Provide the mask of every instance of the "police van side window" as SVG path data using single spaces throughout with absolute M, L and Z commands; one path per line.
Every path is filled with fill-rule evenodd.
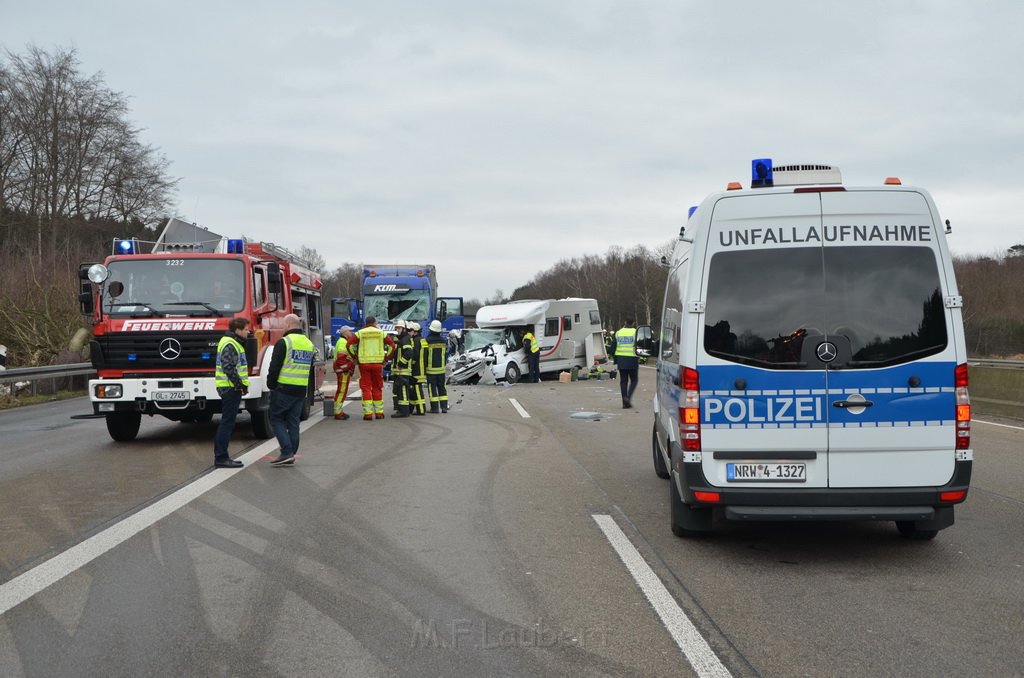
M 689 269 L 689 260 L 685 260 L 669 274 L 666 286 L 661 332 L 660 346 L 662 359 L 671 362 L 678 362 L 678 345 L 681 338 L 682 306 L 681 286 L 685 285 Z

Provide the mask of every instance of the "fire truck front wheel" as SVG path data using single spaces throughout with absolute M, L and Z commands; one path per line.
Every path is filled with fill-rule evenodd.
M 141 414 L 137 412 L 114 412 L 106 415 L 106 423 L 109 434 L 114 441 L 123 442 L 131 441 L 135 439 L 140 428 L 141 420 Z

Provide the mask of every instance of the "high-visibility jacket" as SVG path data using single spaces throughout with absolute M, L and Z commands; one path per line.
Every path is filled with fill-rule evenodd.
M 235 388 L 234 384 L 228 377 L 223 368 L 221 355 L 224 348 L 228 345 L 232 345 L 239 356 L 238 370 L 238 374 L 244 386 L 249 387 L 247 360 L 243 345 L 238 340 L 235 336 L 225 335 L 220 340 L 217 347 L 217 351 L 215 363 L 215 387 L 220 388 Z
M 532 353 L 539 353 L 540 348 L 536 339 L 533 333 L 528 331 L 528 332 L 524 334 L 523 339 L 524 343 L 529 341 L 529 351 Z
M 448 344 L 446 340 L 438 334 L 433 334 L 425 342 L 424 358 L 425 368 L 425 373 L 429 375 L 445 374 Z
M 397 348 L 392 363 L 391 371 L 393 375 L 402 376 L 412 376 L 413 346 L 412 338 L 407 334 L 402 334 L 397 341 Z
M 622 356 L 634 357 L 637 355 L 635 350 L 636 328 L 628 327 L 624 327 L 615 333 L 616 344 L 615 357 Z
M 382 364 L 385 360 L 385 335 L 384 331 L 375 326 L 366 326 L 355 332 L 357 339 L 357 359 L 360 364 Z
M 286 350 L 280 373 L 277 380 L 279 384 L 304 387 L 308 385 L 314 354 L 314 346 L 311 340 L 300 332 L 291 334 L 286 334 L 283 338 Z
M 349 351 L 348 341 L 344 335 L 339 337 L 334 350 L 334 354 L 333 371 L 338 372 L 344 371 L 351 372 L 356 365 Z

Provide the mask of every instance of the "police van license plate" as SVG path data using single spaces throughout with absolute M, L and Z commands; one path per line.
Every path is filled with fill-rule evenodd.
M 153 391 L 153 399 L 157 401 L 166 402 L 180 402 L 189 400 L 189 391 Z
M 729 463 L 726 465 L 727 481 L 732 482 L 769 481 L 806 482 L 806 464 L 800 463 L 767 462 L 769 463 Z

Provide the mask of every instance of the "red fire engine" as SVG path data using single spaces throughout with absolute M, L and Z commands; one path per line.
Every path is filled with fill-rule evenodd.
M 149 254 L 140 253 L 139 240 L 114 240 L 114 252 L 101 264 L 82 264 L 81 311 L 92 319 L 91 360 L 99 375 L 88 383 L 94 415 L 105 417 L 110 436 L 116 441 L 132 441 L 138 433 L 142 415 L 160 415 L 178 422 L 206 422 L 222 410 L 214 379 L 217 344 L 232 317 L 247 317 L 252 331 L 244 344 L 250 375 L 250 387 L 242 403 L 251 416 L 254 436 L 265 439 L 274 436 L 269 421 L 269 395 L 265 381 L 272 346 L 284 333 L 284 316 L 293 312 L 303 320 L 304 329 L 317 349 L 302 418 L 308 418 L 311 404 L 325 377 L 320 276 L 291 252 L 271 244 L 224 238 L 203 228 L 171 218 Z

